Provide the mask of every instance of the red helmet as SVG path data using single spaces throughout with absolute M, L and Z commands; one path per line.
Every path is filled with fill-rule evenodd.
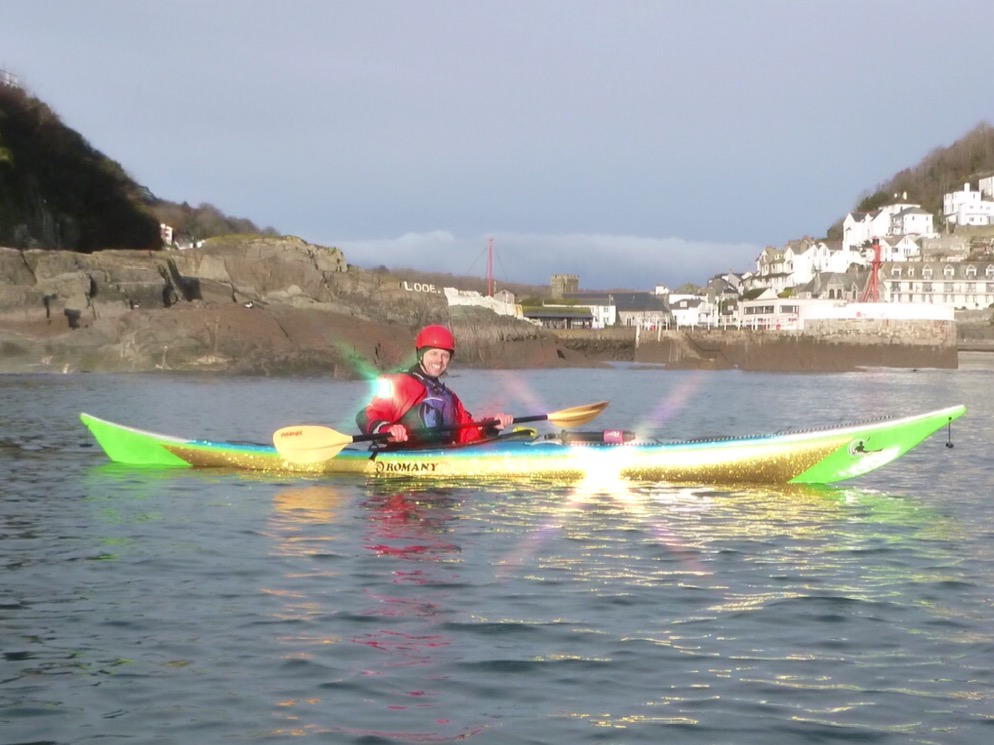
M 418 352 L 426 348 L 437 348 L 447 350 L 453 355 L 455 351 L 455 340 L 451 331 L 446 327 L 439 325 L 430 325 L 423 328 L 418 334 L 415 341 L 415 347 Z

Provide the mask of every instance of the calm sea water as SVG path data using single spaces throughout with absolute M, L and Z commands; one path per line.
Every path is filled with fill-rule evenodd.
M 832 376 L 634 369 L 456 373 L 451 382 L 474 412 L 539 413 L 607 398 L 613 402 L 596 427 L 650 426 L 675 438 L 764 432 L 847 422 L 965 403 L 970 411 L 953 426 L 951 450 L 943 433 L 884 470 L 837 488 L 727 489 L 666 486 L 541 487 L 510 484 L 401 488 L 342 479 L 307 480 L 226 473 L 131 469 L 109 465 L 78 420 L 79 411 L 177 435 L 264 440 L 275 427 L 315 421 L 347 431 L 367 392 L 365 383 L 177 376 L 0 376 L 0 743 L 270 743 L 302 738 L 331 743 L 426 743 L 467 739 L 493 743 L 988 743 L 994 735 L 994 461 L 991 454 L 994 358 L 965 356 L 959 371 L 872 371 Z

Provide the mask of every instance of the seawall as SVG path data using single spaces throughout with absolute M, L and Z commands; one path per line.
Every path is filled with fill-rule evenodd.
M 808 372 L 841 372 L 870 367 L 925 368 L 957 369 L 958 365 L 957 323 L 950 321 L 905 321 L 857 319 L 816 321 L 803 331 L 704 330 L 669 330 L 637 331 L 629 328 L 592 331 L 576 330 L 555 332 L 562 345 L 592 358 L 623 360 L 639 363 L 663 365 L 671 369 L 738 369 L 755 371 Z

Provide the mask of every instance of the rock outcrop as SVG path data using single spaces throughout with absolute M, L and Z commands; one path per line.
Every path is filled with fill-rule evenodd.
M 442 294 L 405 291 L 403 282 L 389 274 L 349 268 L 340 250 L 317 246 L 292 237 L 240 236 L 209 240 L 202 248 L 188 251 L 105 251 L 92 254 L 0 248 L 0 372 L 51 371 L 94 371 L 211 370 L 250 374 L 325 374 L 349 379 L 410 363 L 414 330 L 427 322 L 452 324 L 460 341 L 459 364 L 489 367 L 542 367 L 585 364 L 581 356 L 560 348 L 554 335 L 525 322 L 473 308 L 449 308 Z

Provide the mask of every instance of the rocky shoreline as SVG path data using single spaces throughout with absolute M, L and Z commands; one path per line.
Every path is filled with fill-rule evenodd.
M 339 249 L 316 246 L 292 237 L 233 236 L 212 240 L 196 251 L 105 251 L 93 254 L 0 248 L 0 373 L 31 373 L 194 371 L 252 375 L 322 375 L 351 380 L 410 364 L 415 330 L 429 321 L 451 324 L 459 340 L 458 365 L 467 367 L 508 369 L 594 366 L 614 361 L 655 364 L 670 369 L 725 369 L 833 372 L 871 366 L 956 368 L 956 329 L 940 329 L 920 340 L 771 333 L 667 332 L 639 343 L 631 329 L 560 334 L 474 306 L 448 306 L 443 294 L 406 291 L 402 277 L 348 267 Z M 985 343 L 992 326 L 978 319 L 975 343 Z
M 459 364 L 477 367 L 533 367 L 582 366 L 592 362 L 560 345 L 553 334 L 526 322 L 471 307 L 449 307 L 443 295 L 405 291 L 397 276 L 349 268 L 339 250 L 308 244 L 298 239 L 251 236 L 213 240 L 197 251 L 107 251 L 91 254 L 0 248 L 0 373 L 200 371 L 258 375 L 328 375 L 349 380 L 411 363 L 415 329 L 430 321 L 451 324 L 460 340 Z

